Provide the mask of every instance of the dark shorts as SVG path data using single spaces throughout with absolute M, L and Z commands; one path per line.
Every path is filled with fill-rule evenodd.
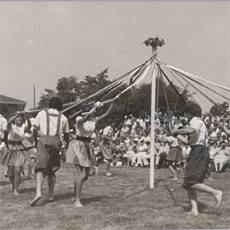
M 196 145 L 192 147 L 190 154 L 187 160 L 187 166 L 185 172 L 184 182 L 183 187 L 186 189 L 195 184 L 202 183 L 203 183 L 204 179 L 208 169 L 209 161 L 209 153 L 208 148 L 202 145 Z
M 53 175 L 60 167 L 60 154 L 59 154 L 61 147 L 61 142 L 58 136 L 41 136 L 39 140 L 37 146 L 36 162 L 35 169 L 35 173 L 37 172 L 41 172 L 45 175 Z

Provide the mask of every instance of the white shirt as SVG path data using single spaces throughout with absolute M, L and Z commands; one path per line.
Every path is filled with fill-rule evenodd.
M 47 118 L 46 111 L 44 110 L 39 112 L 34 120 L 34 125 L 39 128 L 41 135 L 47 135 Z M 48 108 L 49 118 L 49 135 L 51 136 L 55 136 L 57 131 L 57 127 L 58 117 L 59 111 L 55 109 L 50 108 L 49 110 Z M 61 115 L 59 133 L 58 132 L 59 136 L 61 133 L 67 133 L 69 132 L 69 128 L 68 119 L 62 113 Z M 55 116 L 52 116 L 53 115 Z
M 148 149 L 147 145 L 144 143 L 142 144 L 140 144 L 138 148 L 138 151 L 141 152 L 146 152 Z
M 173 137 L 174 136 L 170 136 L 168 137 L 167 138 L 168 142 L 169 142 L 171 147 L 175 147 L 179 146 L 179 144 L 177 138 Z
M 126 119 L 128 120 L 124 123 L 127 125 L 132 125 L 132 123 L 131 119 Z
M 106 126 L 103 131 L 103 135 L 108 136 L 112 136 L 113 132 L 113 128 L 110 126 Z
M 93 117 L 90 119 L 82 123 L 81 120 L 84 118 L 80 116 L 79 115 L 76 119 L 76 135 L 88 137 L 92 137 L 92 135 L 94 132 L 96 128 L 96 126 L 97 118 Z
M 193 143 L 190 145 L 205 145 L 206 135 L 207 130 L 204 122 L 203 122 L 201 118 L 197 117 L 193 117 L 190 122 L 190 127 L 195 129 L 197 137 L 197 140 Z
M 217 133 L 214 131 L 213 131 L 210 136 L 212 138 L 216 138 L 217 137 Z
M 20 126 L 18 126 L 14 124 L 11 124 L 11 126 L 8 137 L 8 140 L 12 140 L 17 139 L 20 137 L 24 137 L 25 131 L 25 127 L 26 129 L 27 125 L 28 124 L 24 123 Z
M 167 155 L 169 151 L 169 146 L 167 145 L 160 145 L 159 150 L 159 154 L 165 152 Z
M 7 126 L 7 121 L 0 113 L 0 130 L 6 130 Z
M 0 138 L 3 138 L 4 136 L 4 130 L 8 129 L 7 128 L 7 121 L 0 113 Z
M 210 158 L 213 159 L 214 157 L 217 153 L 217 147 L 213 146 L 210 146 L 209 151 Z
M 189 146 L 187 147 L 183 146 L 182 149 L 182 154 L 185 159 L 187 159 L 191 151 L 191 147 Z

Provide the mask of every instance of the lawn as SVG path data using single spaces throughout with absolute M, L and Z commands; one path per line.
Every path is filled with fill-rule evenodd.
M 214 228 L 218 229 L 229 228 L 230 224 L 230 182 L 229 178 L 230 172 L 226 172 L 217 174 L 212 172 L 213 181 L 207 180 L 206 183 L 212 186 L 222 189 L 224 193 L 222 205 L 217 209 L 214 208 L 216 204 L 214 198 L 204 193 L 198 195 L 199 202 L 199 208 L 202 214 L 197 217 L 192 216 L 188 214 L 189 204 L 186 194 L 182 186 L 183 176 L 177 181 L 171 181 L 168 169 L 159 169 L 155 170 L 155 189 L 149 189 L 149 168 L 135 168 L 115 167 L 111 168 L 115 176 L 111 177 L 105 177 L 103 165 L 100 169 L 99 174 L 89 179 L 83 188 L 82 200 L 84 205 L 83 209 L 76 209 L 73 204 L 74 200 L 73 187 L 74 170 L 72 166 L 63 164 L 57 175 L 57 184 L 55 190 L 55 202 L 49 204 L 46 200 L 45 195 L 39 206 L 30 208 L 29 204 L 34 195 L 35 180 L 23 180 L 21 187 L 21 195 L 16 197 L 11 192 L 11 185 L 1 177 L 0 185 L 1 191 L 1 201 L 0 199 L 1 211 L 0 216 L 1 230 L 15 229 L 20 230 L 71 230 L 82 229 L 86 230 L 93 229 L 117 230 L 130 229 L 192 229 L 210 229 Z M 47 190 L 46 182 L 44 185 L 44 195 Z

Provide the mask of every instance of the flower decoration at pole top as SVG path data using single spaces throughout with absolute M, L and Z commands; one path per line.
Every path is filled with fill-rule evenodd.
M 148 46 L 152 47 L 152 51 L 155 57 L 156 55 L 157 47 L 160 46 L 160 47 L 164 45 L 165 43 L 163 38 L 156 36 L 158 37 L 153 38 L 151 37 L 144 41 L 144 43 L 148 48 Z

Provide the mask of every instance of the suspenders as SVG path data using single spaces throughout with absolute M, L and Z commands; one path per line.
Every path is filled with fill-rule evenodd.
M 47 122 L 47 130 L 46 135 L 49 136 L 50 125 L 49 120 L 50 122 L 50 116 L 53 116 L 58 117 L 57 124 L 57 128 L 55 136 L 58 136 L 60 128 L 61 119 L 61 115 L 62 115 L 59 111 L 59 114 L 58 115 L 54 114 L 49 114 L 47 109 L 46 111 L 45 109 L 47 120 L 46 118 Z

